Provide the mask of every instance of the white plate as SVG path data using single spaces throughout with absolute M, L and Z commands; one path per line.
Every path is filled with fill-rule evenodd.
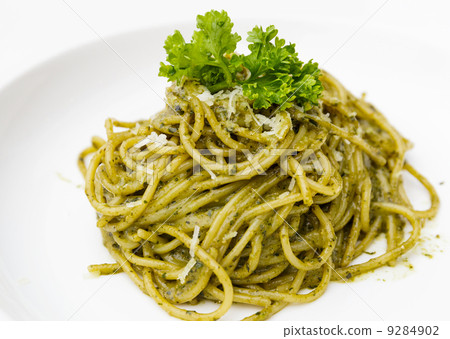
M 85 198 L 76 164 L 78 151 L 89 144 L 91 135 L 102 134 L 105 117 L 132 120 L 146 118 L 163 107 L 165 80 L 157 77 L 159 62 L 164 59 L 163 40 L 175 27 L 159 27 L 155 29 L 125 34 L 106 40 L 127 61 L 129 67 L 101 41 L 76 49 L 49 61 L 19 78 L 0 92 L 0 222 L 0 308 L 12 319 L 128 319 L 157 320 L 172 319 L 149 298 L 144 296 L 123 273 L 113 277 L 91 278 L 86 270 L 87 265 L 111 260 L 101 243 L 99 232 L 96 228 L 94 212 Z M 438 190 L 442 201 L 442 208 L 439 217 L 427 225 L 425 241 L 406 257 L 415 267 L 412 272 L 402 264 L 395 268 L 384 268 L 350 285 L 332 283 L 323 297 L 310 305 L 291 305 L 272 319 L 301 320 L 438 319 L 448 319 L 448 312 L 441 309 L 443 299 L 449 300 L 448 251 L 440 252 L 448 246 L 449 232 L 446 223 L 450 220 L 448 202 L 450 179 L 448 116 L 449 54 L 436 46 L 430 46 L 405 34 L 379 30 L 357 35 L 343 47 L 339 48 L 354 29 L 350 26 L 321 23 L 279 23 L 280 35 L 298 44 L 301 58 L 306 60 L 313 57 L 357 95 L 367 89 L 369 99 L 383 111 L 394 125 L 417 145 L 407 158 L 431 180 Z M 417 207 L 426 207 L 429 199 L 414 181 L 407 181 Z M 237 319 L 257 309 L 236 305 L 223 319 Z M 243 35 L 251 26 L 242 22 L 236 29 Z M 201 306 L 206 310 L 215 306 L 209 303 Z M 430 260 L 421 253 L 431 253 L 434 258 Z M 434 234 L 441 234 L 441 239 L 431 239 Z M 183 32 L 193 31 L 190 24 Z

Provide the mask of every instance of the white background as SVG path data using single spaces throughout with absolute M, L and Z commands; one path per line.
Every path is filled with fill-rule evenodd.
M 342 53 L 351 46 L 352 39 L 360 38 L 373 29 L 381 29 L 407 35 L 422 43 L 429 44 L 446 51 L 450 52 L 450 21 L 448 17 L 450 8 L 445 1 L 262 1 L 135 1 L 78 1 L 45 0 L 41 1 L 0 1 L 0 89 L 19 76 L 50 58 L 79 46 L 99 39 L 97 35 L 87 27 L 86 22 L 106 41 L 115 34 L 168 24 L 183 22 L 192 22 L 196 15 L 212 9 L 226 9 L 233 19 L 247 19 L 252 23 L 271 20 L 275 23 L 287 20 L 298 20 L 302 18 L 306 21 L 341 22 L 351 26 L 347 34 L 337 41 L 337 53 Z M 442 64 L 437 66 L 431 57 L 417 67 L 439 73 L 440 65 L 448 69 L 450 60 L 439 59 Z M 436 300 L 436 305 L 449 302 L 449 294 L 445 293 L 442 300 Z M 423 296 L 428 287 L 424 285 L 424 290 L 415 292 Z M 377 51 L 387 55 L 391 51 Z M 445 116 L 442 121 L 450 121 Z M 73 12 L 78 12 L 82 19 Z
M 327 20 L 347 22 L 356 30 L 386 1 L 298 1 L 268 0 L 250 1 L 237 0 L 217 1 L 198 1 L 102 0 L 65 0 L 68 4 L 84 18 L 101 36 L 106 37 L 119 33 L 168 23 L 192 21 L 196 15 L 212 9 L 226 9 L 232 18 L 263 19 L 271 19 L 276 22 L 285 19 Z M 0 8 L 0 86 L 13 79 L 26 70 L 50 57 L 84 43 L 98 39 L 62 0 L 1 0 Z M 450 49 L 449 39 L 450 25 L 449 15 L 450 9 L 448 1 L 408 1 L 390 0 L 364 26 L 357 34 L 364 34 L 365 30 L 375 27 L 382 27 L 411 32 L 417 39 L 436 42 L 446 49 Z

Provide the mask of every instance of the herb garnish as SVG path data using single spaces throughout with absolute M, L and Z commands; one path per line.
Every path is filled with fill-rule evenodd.
M 317 104 L 323 88 L 319 79 L 320 73 L 317 63 L 310 61 L 306 63 L 299 60 L 295 48 L 295 44 L 286 44 L 284 39 L 277 38 L 278 30 L 272 25 L 264 29 L 256 26 L 248 34 L 247 40 L 249 44 L 250 55 L 235 55 L 236 45 L 242 38 L 236 33 L 232 33 L 233 23 L 225 11 L 220 12 L 213 10 L 203 15 L 197 15 L 197 31 L 194 31 L 191 42 L 186 42 L 178 30 L 172 35 L 168 36 L 164 47 L 167 53 L 167 64 L 161 63 L 159 75 L 179 83 L 183 78 L 196 79 L 213 93 L 239 85 L 243 87 L 243 94 L 251 100 L 255 109 L 268 108 L 273 105 L 278 105 L 282 109 L 288 108 L 295 103 L 308 109 Z

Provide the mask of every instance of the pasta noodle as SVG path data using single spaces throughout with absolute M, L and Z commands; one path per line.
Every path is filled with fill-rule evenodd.
M 149 295 L 170 315 L 186 320 L 216 320 L 223 316 L 235 302 L 256 305 L 263 309 L 243 320 L 265 320 L 290 303 L 307 303 L 321 297 L 331 280 L 344 281 L 387 264 L 394 264 L 397 258 L 412 248 L 418 240 L 425 220 L 434 217 L 440 201 L 432 185 L 404 159 L 411 144 L 397 132 L 380 112 L 362 98 L 356 98 L 328 73 L 322 71 L 321 79 L 324 89 L 319 105 L 307 111 L 295 105 L 283 111 L 273 108 L 254 111 L 241 91 L 223 91 L 213 96 L 201 85 L 192 79 L 167 88 L 167 107 L 152 119 L 135 122 L 106 121 L 107 141 L 94 136 L 91 146 L 80 154 L 79 166 L 86 182 L 86 194 L 98 216 L 97 226 L 101 229 L 105 245 L 117 263 L 90 266 L 89 271 L 102 274 L 126 273 L 144 293 Z M 413 208 L 403 188 L 402 171 L 407 171 L 427 189 L 431 198 L 431 208 L 419 212 Z M 387 251 L 363 263 L 352 264 L 380 234 L 386 234 Z M 204 313 L 182 308 L 179 304 L 194 305 L 204 299 L 220 303 L 215 311 Z M 208 94 L 212 101 L 200 100 Z M 92 157 L 86 167 L 86 157 Z

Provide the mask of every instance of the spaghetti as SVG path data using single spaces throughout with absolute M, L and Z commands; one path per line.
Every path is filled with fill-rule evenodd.
M 322 70 L 321 81 L 324 88 L 319 105 L 307 110 L 295 105 L 282 111 L 275 107 L 255 111 L 239 87 L 212 94 L 195 80 L 188 80 L 167 89 L 167 107 L 152 119 L 136 122 L 106 121 L 107 141 L 94 136 L 91 146 L 80 154 L 79 167 L 86 180 L 86 195 L 98 214 L 97 226 L 101 229 L 105 246 L 117 263 L 90 266 L 88 270 L 102 274 L 125 272 L 142 291 L 150 296 L 170 315 L 186 320 L 216 320 L 223 316 L 235 302 L 256 305 L 263 309 L 243 320 L 265 320 L 291 303 L 307 303 L 319 298 L 332 280 L 344 281 L 382 266 L 395 264 L 395 260 L 413 247 L 418 240 L 424 221 L 436 214 L 440 202 L 433 186 L 404 159 L 412 144 L 400 135 L 381 113 L 363 99 L 356 98 L 328 73 Z M 432 206 L 424 212 L 413 209 L 402 184 L 402 171 L 410 172 L 429 192 Z M 360 264 L 352 264 L 380 234 L 384 234 L 388 243 L 385 253 Z M 204 299 L 219 302 L 218 309 L 209 313 L 201 313 L 176 306 L 180 304 L 195 304 Z M 93 156 L 87 168 L 84 159 L 89 155 Z

